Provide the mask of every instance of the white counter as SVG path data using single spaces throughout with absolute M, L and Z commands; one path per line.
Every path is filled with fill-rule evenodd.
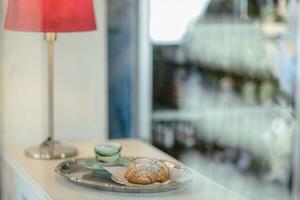
M 16 199 L 19 200 L 128 200 L 139 199 L 184 200 L 245 200 L 245 198 L 211 180 L 200 174 L 195 172 L 194 182 L 189 187 L 185 187 L 175 191 L 165 193 L 145 194 L 119 193 L 110 192 L 83 187 L 70 182 L 59 176 L 54 171 L 55 168 L 62 160 L 41 161 L 43 160 L 33 160 L 24 156 L 24 148 L 7 148 L 3 153 L 4 159 L 12 169 L 14 178 L 14 185 L 16 192 Z M 116 142 L 123 144 L 123 155 L 130 156 L 145 156 L 169 159 L 174 159 L 162 152 L 152 146 L 138 140 L 117 140 Z M 93 154 L 93 150 L 94 142 L 82 143 L 72 144 L 79 149 L 79 153 L 78 157 L 91 157 Z

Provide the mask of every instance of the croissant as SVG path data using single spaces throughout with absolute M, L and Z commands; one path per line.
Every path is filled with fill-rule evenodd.
M 146 158 L 141 158 L 133 161 L 127 168 L 125 172 L 125 178 L 131 183 L 145 185 L 150 184 L 156 182 L 163 182 L 169 179 L 170 175 L 169 169 L 167 165 L 161 161 L 156 159 Z

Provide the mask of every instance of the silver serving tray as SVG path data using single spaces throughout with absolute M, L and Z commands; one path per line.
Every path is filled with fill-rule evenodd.
M 74 183 L 91 188 L 103 190 L 116 192 L 135 193 L 150 193 L 165 192 L 175 190 L 180 188 L 186 184 L 191 181 L 181 182 L 171 181 L 167 184 L 152 185 L 146 186 L 143 185 L 139 186 L 128 186 L 120 184 L 112 180 L 110 173 L 100 167 L 99 170 L 94 170 L 83 166 L 82 163 L 85 159 L 90 160 L 93 158 L 81 158 L 79 159 L 67 160 L 60 163 L 55 170 L 57 174 L 61 175 L 68 180 Z M 173 167 L 177 169 L 183 170 L 190 175 L 192 172 L 188 169 L 180 165 L 170 161 L 164 161 L 169 167 Z

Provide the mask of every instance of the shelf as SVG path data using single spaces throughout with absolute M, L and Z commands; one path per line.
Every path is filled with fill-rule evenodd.
M 191 110 L 160 110 L 154 111 L 152 117 L 153 121 L 191 121 L 200 120 L 207 117 L 213 116 L 236 115 L 234 116 L 243 115 L 256 115 L 260 113 L 276 113 L 282 111 L 283 107 L 276 105 L 272 105 L 274 106 L 250 106 L 224 107 L 207 109 Z

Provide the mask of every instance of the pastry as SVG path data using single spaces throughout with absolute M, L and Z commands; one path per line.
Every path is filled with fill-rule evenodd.
M 101 145 L 96 145 L 94 149 L 95 151 L 96 157 L 96 161 L 101 162 L 110 163 L 112 164 L 117 163 L 121 156 L 121 145 L 117 144 L 103 144 Z
M 118 162 L 121 156 L 120 153 L 117 153 L 117 154 L 110 156 L 102 156 L 98 154 L 96 154 L 96 161 L 101 162 L 107 163 L 111 163 L 113 164 Z
M 133 161 L 127 168 L 124 175 L 127 180 L 131 183 L 145 185 L 157 182 L 163 182 L 169 179 L 170 175 L 169 169 L 167 165 L 161 161 L 156 159 L 146 158 L 141 158 Z
M 96 145 L 95 148 L 94 147 L 96 153 L 102 156 L 110 156 L 114 155 L 118 153 L 120 153 L 121 149 L 122 148 L 120 144 L 114 144 L 110 143 L 112 144 L 104 144 Z

